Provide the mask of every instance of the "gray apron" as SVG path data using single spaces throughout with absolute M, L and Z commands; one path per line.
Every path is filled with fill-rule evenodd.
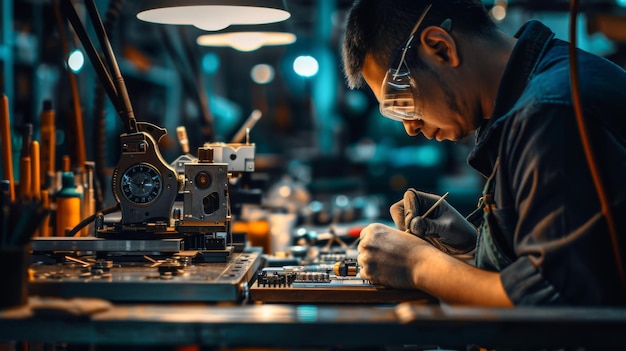
M 492 173 L 486 182 L 476 212 L 482 212 L 482 219 L 478 232 L 475 256 L 476 267 L 491 271 L 501 271 L 515 260 L 515 255 L 513 251 L 511 241 L 513 237 L 514 228 L 509 228 L 516 222 L 512 220 L 515 214 L 503 209 L 498 209 L 494 196 L 496 184 L 495 180 L 495 176 L 499 167 L 500 159 L 498 158 L 496 162 Z

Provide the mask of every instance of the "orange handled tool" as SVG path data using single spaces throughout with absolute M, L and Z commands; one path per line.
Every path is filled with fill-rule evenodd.
M 12 144 L 10 124 L 9 108 L 8 99 L 5 94 L 0 97 L 0 137 L 2 144 L 3 177 L 4 179 L 9 181 L 9 190 L 11 202 L 15 201 L 14 179 L 13 170 Z

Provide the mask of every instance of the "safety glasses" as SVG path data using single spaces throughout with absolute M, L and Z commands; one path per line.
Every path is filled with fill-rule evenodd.
M 382 84 L 381 92 L 380 113 L 384 116 L 393 120 L 399 121 L 410 120 L 421 120 L 423 106 L 416 103 L 419 96 L 419 90 L 416 81 L 412 78 L 411 73 L 405 61 L 406 54 L 410 48 L 416 32 L 432 5 L 430 3 L 423 11 L 414 27 L 404 45 L 398 49 L 384 78 Z

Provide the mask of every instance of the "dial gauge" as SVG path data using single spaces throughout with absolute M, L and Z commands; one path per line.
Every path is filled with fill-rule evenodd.
M 145 205 L 149 204 L 159 197 L 162 191 L 163 185 L 162 179 L 158 170 L 150 164 L 141 163 L 139 164 L 135 164 L 125 170 L 121 178 L 121 189 L 123 194 L 126 199 L 138 205 Z

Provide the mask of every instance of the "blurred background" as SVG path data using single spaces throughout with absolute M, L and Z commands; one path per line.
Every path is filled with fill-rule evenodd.
M 254 109 L 261 111 L 262 117 L 250 133 L 250 141 L 256 145 L 255 176 L 264 192 L 263 206 L 289 212 L 307 211 L 315 222 L 388 219 L 388 206 L 400 199 L 407 186 L 439 194 L 450 192 L 449 201 L 466 215 L 474 209 L 484 180 L 466 165 L 466 157 L 473 144 L 471 139 L 455 143 L 430 141 L 421 136 L 409 138 L 401 124 L 382 117 L 373 94 L 368 90 L 348 90 L 341 69 L 341 49 L 345 20 L 352 0 L 284 0 L 279 3 L 291 16 L 283 22 L 253 26 L 231 26 L 215 33 L 189 25 L 170 25 L 147 22 L 136 18 L 145 1 L 98 0 L 97 5 L 109 34 L 137 119 L 167 128 L 168 135 L 159 145 L 165 160 L 172 161 L 183 153 L 176 136 L 176 126 L 186 126 L 191 151 L 206 142 L 229 141 Z M 1 0 L 0 17 L 0 91 L 9 97 L 14 145 L 20 145 L 20 128 L 28 122 L 38 127 L 44 101 L 50 101 L 57 117 L 57 154 L 76 159 L 76 133 L 84 133 L 87 160 L 96 161 L 101 176 L 110 175 L 120 155 L 119 136 L 122 131 L 120 119 L 101 88 L 95 72 L 71 26 L 59 17 L 57 2 L 49 0 Z M 578 21 L 578 46 L 624 65 L 626 32 L 622 15 L 626 14 L 626 0 L 597 1 L 583 0 Z M 485 1 L 496 23 L 507 33 L 514 34 L 525 21 L 534 18 L 540 19 L 554 30 L 559 38 L 568 39 L 568 2 L 560 0 L 529 0 Z M 201 35 L 233 31 L 256 30 L 292 33 L 296 39 L 287 44 L 257 47 L 207 46 L 197 44 Z M 72 121 L 77 112 L 73 104 L 72 83 L 77 88 L 83 123 L 82 132 Z M 97 43 L 81 0 L 75 0 L 75 4 L 93 40 Z M 111 202 L 109 182 L 103 180 L 104 202 Z

